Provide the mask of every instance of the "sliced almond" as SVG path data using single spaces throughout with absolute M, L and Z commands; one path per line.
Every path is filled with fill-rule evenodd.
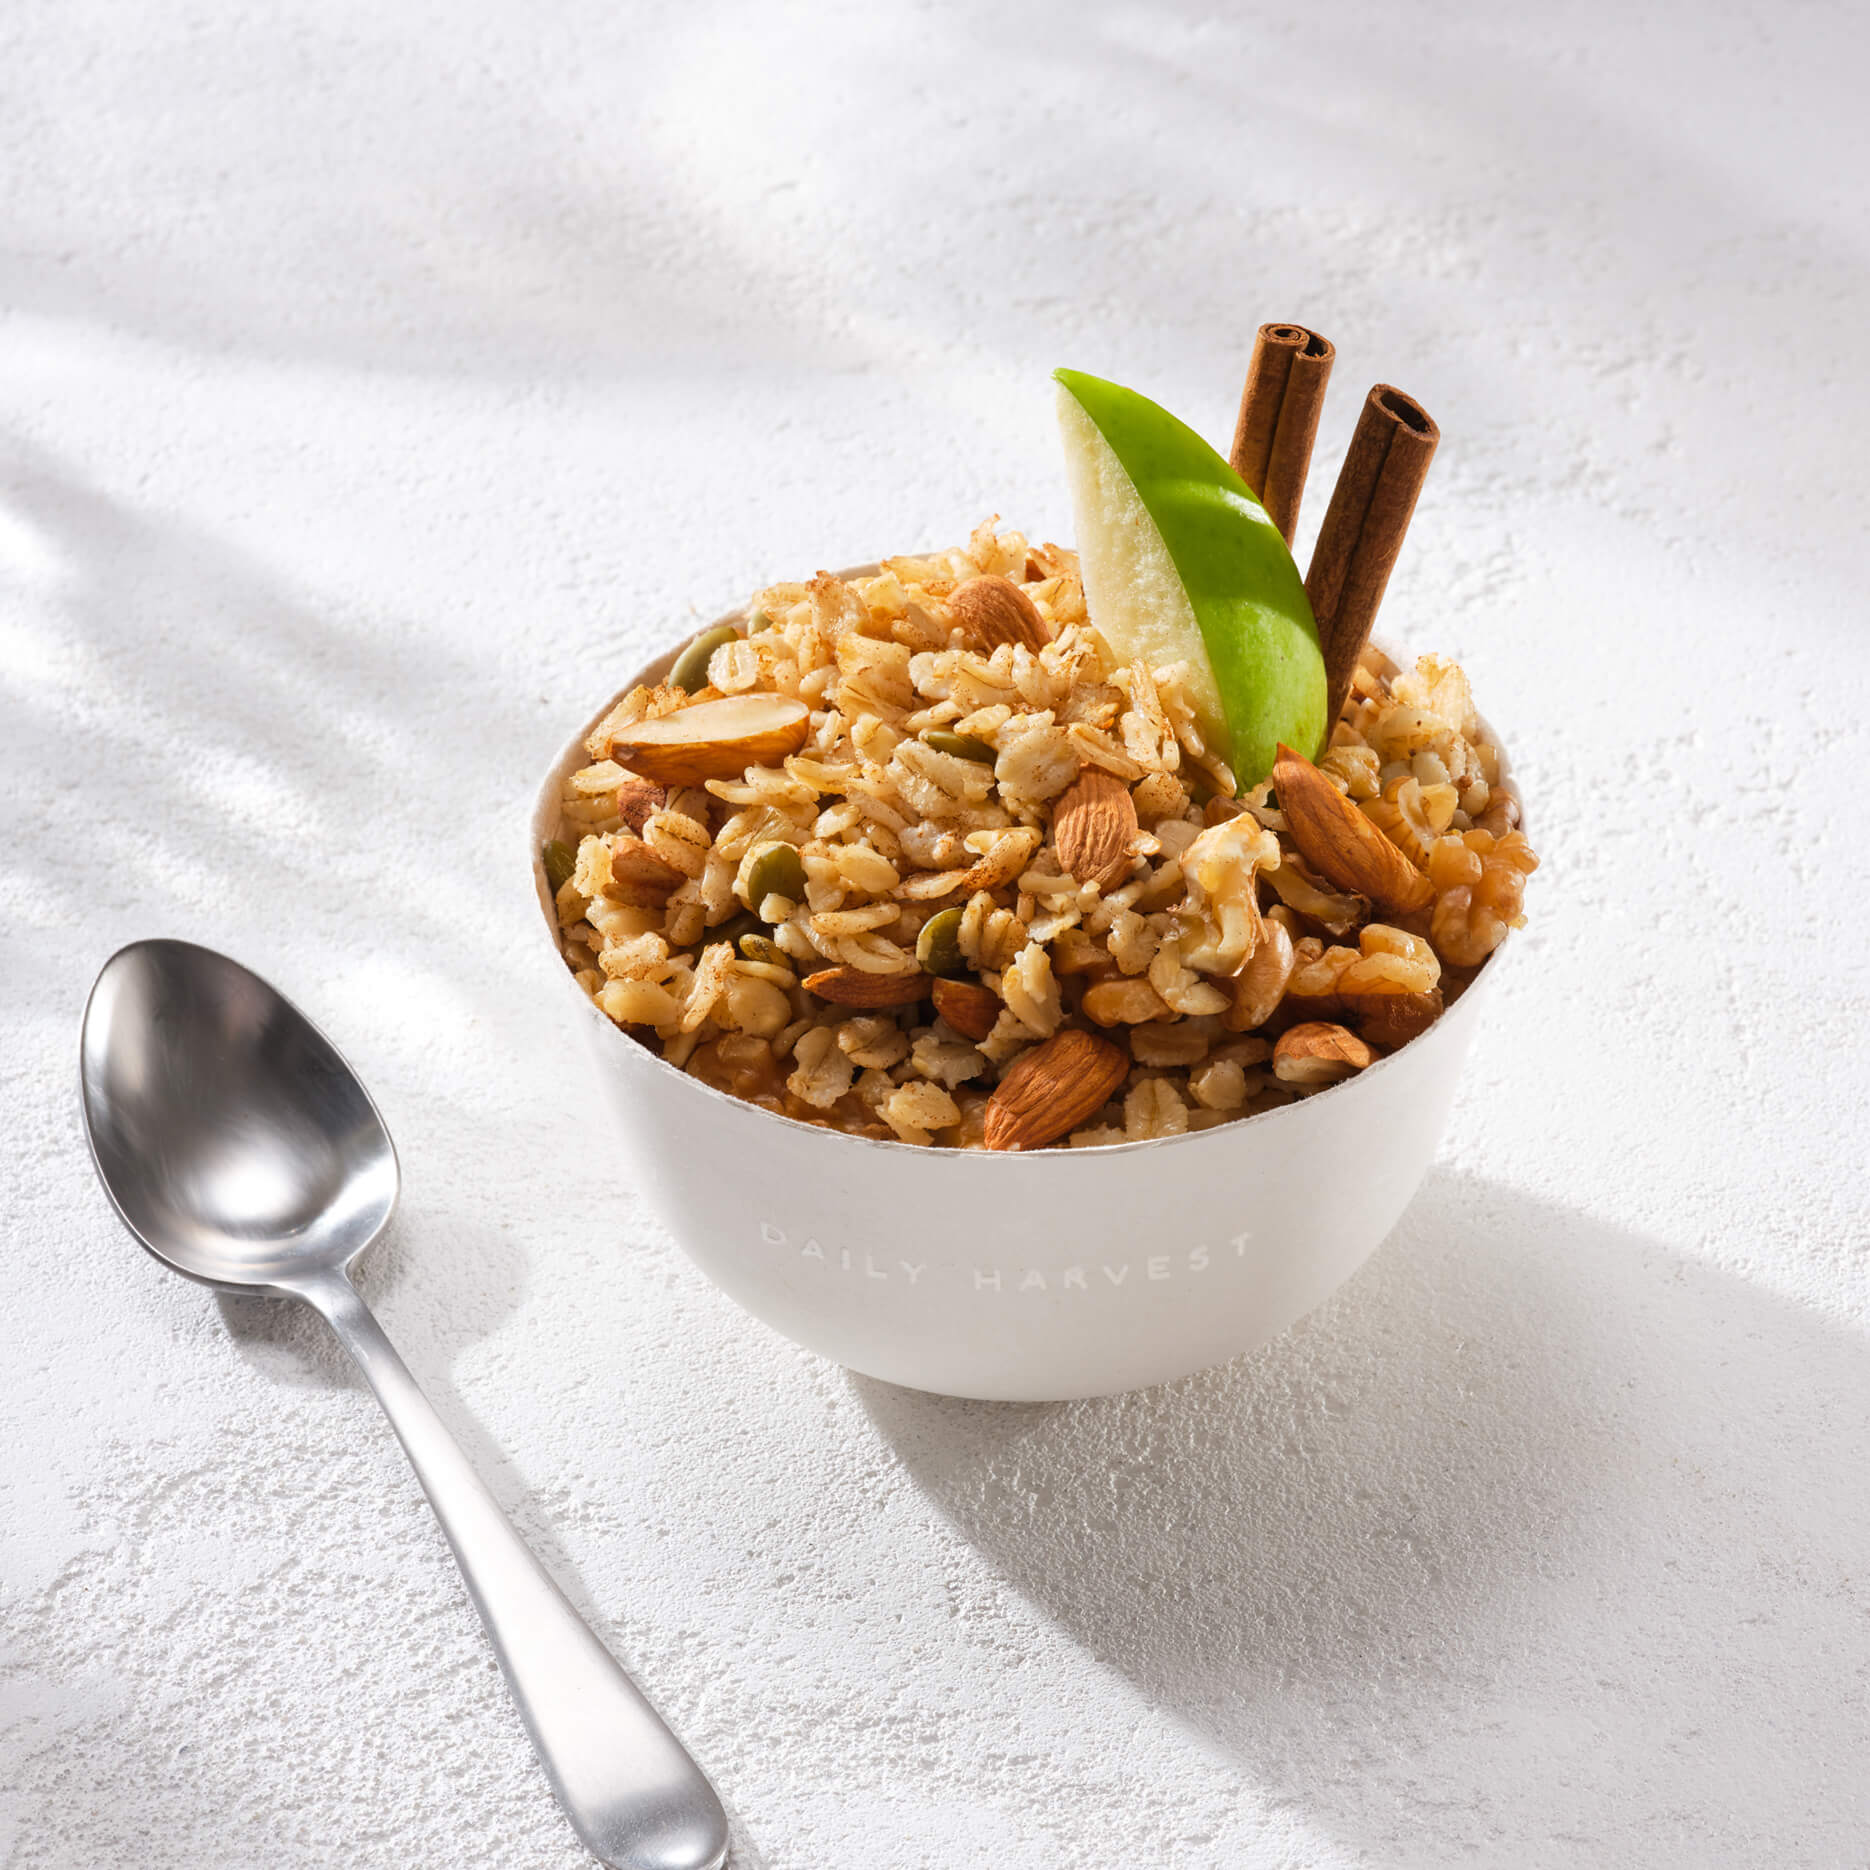
M 1130 1060 L 1122 1048 L 1089 1032 L 1069 1027 L 1020 1056 L 1009 1067 L 989 1100 L 984 1121 L 984 1143 L 989 1150 L 1015 1151 L 1039 1148 L 1066 1134 L 1102 1107 L 1126 1076 Z
M 965 980 L 940 978 L 935 980 L 932 991 L 936 1011 L 953 1029 L 976 1042 L 987 1038 L 997 1020 L 1002 1004 L 997 995 L 983 985 Z
M 948 600 L 952 615 L 970 638 L 989 651 L 1004 643 L 1021 644 L 1035 652 L 1051 641 L 1054 633 L 1023 590 L 1009 580 L 996 574 L 970 579 L 956 588 Z
M 640 835 L 649 817 L 664 807 L 668 796 L 665 787 L 648 780 L 630 778 L 616 790 L 616 809 L 623 822 Z
M 611 756 L 642 778 L 664 785 L 699 785 L 710 779 L 738 778 L 751 765 L 774 765 L 800 749 L 809 733 L 809 712 L 802 702 L 786 696 L 750 694 L 700 702 L 654 719 L 636 722 L 617 731 L 612 741 Z
M 849 966 L 838 966 L 819 971 L 806 977 L 802 983 L 807 991 L 833 1004 L 864 1008 L 871 1008 L 911 1004 L 926 997 L 930 990 L 930 977 L 920 971 L 887 974 L 871 972 Z
M 1376 1056 L 1365 1042 L 1343 1026 L 1315 1020 L 1292 1027 L 1280 1037 L 1274 1049 L 1273 1066 L 1276 1077 L 1287 1083 L 1318 1085 L 1336 1082 L 1368 1066 Z
M 1353 992 L 1340 995 L 1345 1012 L 1356 1021 L 1365 1041 L 1389 1051 L 1420 1035 L 1442 1014 L 1444 1003 L 1440 987 L 1418 992 L 1392 993 Z
M 1095 883 L 1104 891 L 1116 887 L 1129 873 L 1132 844 L 1139 830 L 1136 810 L 1127 786 L 1109 772 L 1087 767 L 1061 797 L 1054 813 L 1054 840 L 1060 863 L 1080 883 Z
M 621 832 L 612 841 L 610 852 L 610 879 L 605 894 L 630 907 L 647 908 L 664 906 L 669 896 L 686 880 L 682 872 L 666 862 L 631 832 Z
M 1431 905 L 1435 893 L 1427 877 L 1312 764 L 1287 746 L 1280 745 L 1273 776 L 1279 804 L 1289 830 L 1304 857 L 1324 878 L 1341 889 L 1366 896 L 1391 913 L 1404 915 Z

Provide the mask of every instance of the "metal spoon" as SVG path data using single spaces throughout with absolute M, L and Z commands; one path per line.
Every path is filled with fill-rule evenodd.
M 99 1177 L 128 1230 L 164 1265 L 212 1287 L 298 1298 L 324 1315 L 370 1382 L 440 1520 L 552 1788 L 584 1845 L 612 1870 L 717 1870 L 727 1854 L 726 1816 L 702 1772 L 527 1549 L 478 1478 L 356 1291 L 346 1270 L 386 1226 L 399 1192 L 398 1165 L 388 1132 L 363 1086 L 330 1042 L 268 983 L 225 956 L 181 941 L 151 940 L 127 946 L 105 963 L 86 1005 L 81 1041 L 81 1081 L 87 1138 Z

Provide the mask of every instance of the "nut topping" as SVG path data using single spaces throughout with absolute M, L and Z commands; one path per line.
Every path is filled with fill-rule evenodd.
M 938 1014 L 953 1028 L 967 1038 L 977 1041 L 986 1039 L 997 1021 L 1002 1003 L 990 989 L 971 981 L 943 978 L 933 983 L 933 999 Z
M 1138 832 L 1137 814 L 1127 786 L 1115 776 L 1096 767 L 1086 767 L 1061 797 L 1054 815 L 1055 844 L 1061 866 L 1080 883 L 1095 883 L 1105 891 L 1117 886 L 1129 873 L 1131 844 Z
M 885 974 L 872 972 L 846 965 L 825 969 L 807 976 L 802 983 L 807 991 L 834 1004 L 864 1008 L 906 1005 L 923 999 L 930 990 L 930 977 L 920 971 Z
M 1422 991 L 1402 993 L 1342 992 L 1340 996 L 1345 1013 L 1355 1019 L 1365 1041 L 1391 1051 L 1427 1030 L 1443 1012 L 1444 998 L 1439 986 Z
M 1312 764 L 1287 746 L 1280 746 L 1274 772 L 1275 789 L 1288 829 L 1306 860 L 1327 880 L 1339 888 L 1368 898 L 1393 914 L 1410 914 L 1432 904 L 1436 893 L 1426 876 Z
M 1368 1066 L 1375 1058 L 1368 1044 L 1344 1027 L 1330 1022 L 1314 1021 L 1294 1026 L 1281 1036 L 1275 1047 L 1273 1061 L 1275 1076 L 1285 1083 L 1322 1085 L 1336 1082 Z
M 672 892 L 685 881 L 683 873 L 665 861 L 631 832 L 619 832 L 612 841 L 609 862 L 609 881 L 604 894 L 628 906 L 646 908 L 663 906 Z
M 989 651 L 1004 643 L 1016 643 L 1036 652 L 1052 640 L 1052 630 L 1025 592 L 1016 584 L 995 574 L 969 579 L 954 590 L 949 599 L 951 614 L 971 638 Z
M 667 793 L 664 787 L 647 780 L 630 778 L 617 789 L 616 809 L 623 822 L 640 835 L 648 818 L 666 805 Z
M 751 765 L 773 765 L 799 750 L 809 733 L 809 715 L 804 703 L 783 695 L 749 694 L 702 702 L 621 728 L 612 739 L 612 757 L 642 778 L 665 785 L 699 785 L 710 779 L 736 779 Z
M 1021 1055 L 1009 1066 L 987 1105 L 983 1143 L 990 1150 L 1015 1151 L 1039 1148 L 1068 1132 L 1102 1107 L 1126 1077 L 1130 1062 L 1125 1050 L 1088 1032 L 1070 1027 Z

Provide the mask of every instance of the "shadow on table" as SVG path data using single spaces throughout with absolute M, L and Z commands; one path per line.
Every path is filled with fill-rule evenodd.
M 510 1110 L 437 1095 L 414 1022 L 377 1019 L 377 1004 L 400 993 L 450 1020 L 503 1017 L 532 974 L 513 957 L 517 902 L 465 833 L 411 840 L 395 913 L 384 913 L 376 842 L 347 835 L 344 818 L 360 798 L 402 796 L 425 739 L 498 680 L 475 646 L 453 647 L 304 604 L 222 538 L 139 508 L 95 486 L 74 464 L 21 438 L 0 436 L 1 508 L 59 585 L 58 628 L 24 640 L 51 664 L 69 658 L 83 682 L 0 685 L 0 750 L 17 754 L 38 790 L 30 802 L 112 885 L 101 904 L 75 863 L 42 878 L 44 898 L 85 940 L 22 955 L 13 988 L 79 1007 L 92 970 L 117 941 L 153 931 L 187 933 L 255 960 L 297 998 L 301 984 L 265 958 L 275 948 L 298 962 L 306 1008 L 331 1026 L 380 1098 L 405 1152 L 406 1200 L 394 1224 L 358 1266 L 358 1282 L 471 1463 L 573 1603 L 629 1665 L 628 1625 L 594 1597 L 567 1543 L 563 1491 L 534 1486 L 461 1397 L 455 1361 L 492 1337 L 528 1297 L 542 1213 L 556 1184 L 550 1156 L 513 1139 Z M 430 1536 L 415 1485 L 402 1482 L 392 1438 L 326 1324 L 292 1301 L 222 1294 L 218 1314 L 236 1353 L 282 1391 L 352 1390 L 362 1446 L 381 1452 L 381 1475 L 397 1475 L 382 1549 Z M 121 1769 L 89 1807 L 93 1849 L 126 1850 L 145 1824 L 148 1791 L 178 1777 L 167 1729 L 116 1721 L 109 1744 Z M 525 781 L 540 756 L 523 716 L 495 708 L 477 726 L 491 795 Z M 101 816 L 91 798 L 100 722 L 133 722 L 139 753 L 127 808 Z M 257 1454 L 247 1472 L 276 1518 L 329 1481 L 301 1447 L 277 1444 L 278 1474 Z M 113 1256 L 130 1252 L 91 1186 L 73 1113 L 66 1164 Z M 253 1576 L 227 1588 L 264 1628 L 276 1579 Z M 337 1505 L 369 1511 L 373 1474 L 353 1475 Z M 508 1705 L 489 1656 L 475 1690 L 487 1705 Z M 132 626 L 149 642 L 146 665 L 126 663 L 119 634 Z M 500 820 L 483 802 L 464 810 L 500 849 Z M 458 1178 L 486 1173 L 491 1193 L 478 1202 L 463 1195 Z M 330 958 L 321 978 L 303 958 L 322 949 Z M 759 1857 L 742 1846 L 735 1865 L 758 1870 Z M 238 1810 L 225 1814 L 230 1839 L 246 1820 Z M 313 1567 L 312 1600 L 331 1583 Z M 511 1716 L 516 1761 L 526 1745 Z M 180 1297 L 191 1314 L 206 1295 Z
M 111 496 L 64 459 L 19 437 L 0 436 L 4 516 L 28 538 L 61 590 L 61 636 L 34 646 L 84 668 L 84 712 L 57 688 L 0 688 L 0 746 L 30 755 L 54 825 L 70 834 L 88 795 L 100 721 L 132 721 L 139 749 L 129 808 L 85 827 L 87 850 L 113 880 L 107 903 L 90 905 L 76 864 L 38 880 L 52 912 L 87 930 L 95 946 L 22 957 L 20 987 L 80 1004 L 89 972 L 116 939 L 173 930 L 236 949 L 271 973 L 266 947 L 331 953 L 326 991 L 371 966 L 372 990 L 354 995 L 343 1041 L 380 1095 L 419 1078 L 409 1059 L 386 1054 L 370 1022 L 383 996 L 434 994 L 444 978 L 462 998 L 443 1010 L 456 1019 L 501 1003 L 513 990 L 503 888 L 442 839 L 411 840 L 396 916 L 358 914 L 384 893 L 375 846 L 345 826 L 358 798 L 401 796 L 415 745 L 495 678 L 473 655 L 308 608 L 226 541 Z M 490 1334 L 525 1298 L 529 1256 L 518 1238 L 470 1212 L 437 1210 L 433 1174 L 359 1268 L 359 1285 L 373 1304 L 397 1295 L 404 1352 L 503 1500 L 514 1499 L 517 1479 L 451 1390 L 443 1361 Z M 289 1387 L 359 1384 L 323 1322 L 295 1303 L 222 1295 L 221 1314 L 243 1357 Z M 476 723 L 491 771 L 516 776 L 531 767 L 527 730 L 507 709 Z M 148 665 L 130 669 L 117 639 L 126 618 L 141 619 Z M 450 1103 L 450 1129 L 475 1120 L 473 1109 Z M 401 1074 L 381 1078 L 358 1040 Z M 317 1018 L 338 1023 L 325 1000 L 305 1000 Z M 411 1116 L 437 1121 L 418 1099 Z
M 1870 1547 L 1870 1344 L 1811 1313 L 1639 1238 L 1492 1185 L 1438 1174 L 1369 1268 L 1312 1319 L 1262 1353 L 1182 1383 L 1119 1398 L 1060 1405 L 997 1405 L 938 1398 L 853 1376 L 860 1402 L 947 1522 L 1067 1634 L 1240 1765 L 1263 1800 L 1390 1864 L 1442 1865 L 1464 1852 L 1511 1864 L 1594 1862 L 1640 1847 L 1650 1864 L 1856 1861 L 1870 1840 L 1863 1688 L 1870 1668 L 1862 1557 Z

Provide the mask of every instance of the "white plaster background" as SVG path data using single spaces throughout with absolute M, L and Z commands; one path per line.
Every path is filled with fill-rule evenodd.
M 138 1255 L 93 1190 L 73 1113 L 76 1020 L 93 970 L 123 940 L 166 931 L 229 948 L 314 1010 L 364 1073 L 402 1145 L 406 1203 L 368 1283 L 389 1327 L 514 1514 L 719 1779 L 749 1866 L 1833 1866 L 1870 1860 L 1870 1237 L 1866 1237 L 1865 530 L 1866 16 L 1848 4 L 1481 7 L 677 7 L 15 2 L 0 21 L 0 553 L 5 1331 L 0 1383 L 0 1862 L 158 1869 L 577 1865 L 438 1537 L 385 1429 L 311 1321 L 203 1294 Z M 1055 1409 L 958 1405 L 846 1377 L 736 1314 L 638 1210 L 566 1038 L 516 849 L 535 776 L 564 732 L 648 650 L 763 580 L 961 534 L 987 511 L 1055 537 L 1067 526 L 1045 372 L 1063 360 L 1140 385 L 1224 440 L 1254 324 L 1307 319 L 1340 347 L 1305 542 L 1366 384 L 1393 379 L 1437 413 L 1446 438 L 1389 602 L 1389 629 L 1458 652 L 1517 750 L 1544 854 L 1525 960 L 1478 1048 L 1440 1163 L 1397 1234 L 1346 1292 L 1263 1356 L 1163 1391 Z

